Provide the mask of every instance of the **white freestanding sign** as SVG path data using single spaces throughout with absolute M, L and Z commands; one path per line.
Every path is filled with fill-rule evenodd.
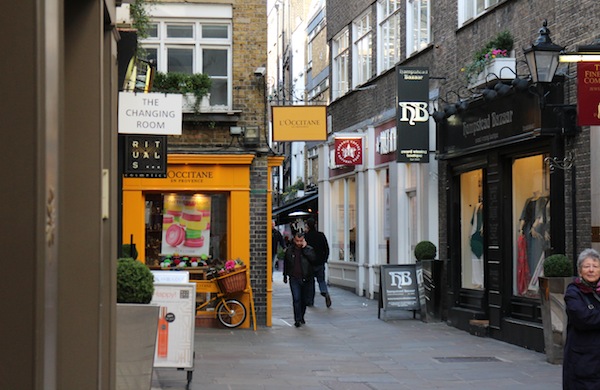
M 162 284 L 177 283 L 189 283 L 189 272 L 185 271 L 174 271 L 164 270 L 166 271 L 160 270 L 151 270 L 154 277 L 154 282 Z
M 154 368 L 168 368 L 189 369 L 193 368 L 194 350 L 195 310 L 196 283 L 154 283 L 155 289 L 151 303 L 160 305 L 158 322 L 157 343 L 155 353 Z
M 182 135 L 182 94 L 147 93 L 119 92 L 118 117 L 118 133 L 123 134 L 175 135 Z

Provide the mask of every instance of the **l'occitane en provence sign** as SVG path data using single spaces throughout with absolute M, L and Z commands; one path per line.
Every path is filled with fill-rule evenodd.
M 272 106 L 273 133 L 273 141 L 323 141 L 327 139 L 326 112 L 326 106 Z

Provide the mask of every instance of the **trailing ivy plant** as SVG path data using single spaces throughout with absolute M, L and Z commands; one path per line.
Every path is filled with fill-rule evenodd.
M 150 19 L 150 15 L 148 9 L 155 0 L 133 0 L 129 5 L 130 17 L 132 21 L 132 26 L 136 31 L 137 36 L 136 57 L 140 59 L 145 58 L 147 53 L 143 47 L 139 45 L 139 40 L 146 39 L 149 35 L 149 30 L 151 22 Z
M 135 0 L 130 3 L 130 16 L 132 20 L 132 25 L 137 31 L 138 39 L 144 39 L 148 37 L 148 33 L 150 22 L 150 16 L 147 10 L 147 6 L 144 5 L 152 2 L 148 0 Z
M 195 99 L 194 104 L 194 108 L 195 112 L 199 112 L 202 98 L 208 94 L 212 85 L 212 81 L 208 75 L 200 73 L 192 74 L 186 74 L 178 72 L 172 72 L 164 73 L 158 71 L 154 77 L 152 89 L 153 92 L 170 93 L 193 94 Z
M 508 56 L 513 48 L 514 41 L 512 36 L 509 31 L 504 31 L 499 33 L 496 37 L 488 42 L 473 54 L 472 61 L 461 70 L 465 72 L 467 83 L 471 82 L 471 79 L 475 77 L 485 69 L 485 68 L 493 59 L 501 57 L 508 57 Z

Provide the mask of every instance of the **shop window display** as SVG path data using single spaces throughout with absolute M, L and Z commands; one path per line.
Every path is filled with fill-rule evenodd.
M 484 234 L 483 217 L 483 198 L 482 187 L 483 171 L 480 169 L 461 174 L 460 178 L 461 198 L 461 283 L 463 288 L 474 289 L 480 290 L 484 288 L 484 253 L 483 238 Z
M 227 243 L 226 239 L 227 223 L 227 198 L 225 194 L 169 193 L 165 194 L 146 194 L 146 265 L 158 266 L 166 257 L 186 257 L 190 260 L 225 259 L 227 255 Z
M 544 155 L 537 155 L 525 158 L 516 159 L 513 164 L 513 219 L 515 223 L 513 237 L 515 237 L 514 268 L 513 278 L 514 294 L 522 296 L 533 297 L 538 297 L 538 277 L 542 275 L 542 267 L 547 251 L 550 247 L 550 212 L 549 189 L 549 172 L 544 161 Z
M 337 252 L 339 261 L 356 261 L 356 209 L 355 178 L 350 178 L 334 181 L 332 187 L 332 198 L 334 209 L 337 213 L 332 221 L 332 230 L 333 234 L 331 242 L 333 253 Z

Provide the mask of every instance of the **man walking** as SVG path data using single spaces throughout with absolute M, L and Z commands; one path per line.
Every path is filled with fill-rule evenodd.
M 313 218 L 309 218 L 306 222 L 305 227 L 305 238 L 308 244 L 313 247 L 317 256 L 317 261 L 313 268 L 314 276 L 317 280 L 317 281 L 321 295 L 325 298 L 326 306 L 329 308 L 332 304 L 325 278 L 325 263 L 327 262 L 329 255 L 329 246 L 325 234 L 317 230 L 315 226 L 315 221 Z M 315 287 L 314 278 L 311 282 L 311 294 L 308 302 L 308 306 L 314 306 Z
M 308 245 L 304 237 L 304 233 L 297 231 L 294 235 L 293 240 L 293 244 L 288 246 L 285 253 L 283 272 L 283 282 L 287 283 L 289 278 L 291 293 L 292 293 L 295 327 L 299 327 L 306 322 L 304 317 L 309 296 L 311 290 L 310 288 L 311 282 L 314 286 L 313 273 L 313 266 L 316 262 L 316 255 L 314 249 Z
M 276 227 L 275 220 L 272 220 L 272 249 L 273 263 L 272 270 L 277 269 L 278 251 L 279 245 L 282 249 L 286 248 L 285 242 L 283 236 Z

